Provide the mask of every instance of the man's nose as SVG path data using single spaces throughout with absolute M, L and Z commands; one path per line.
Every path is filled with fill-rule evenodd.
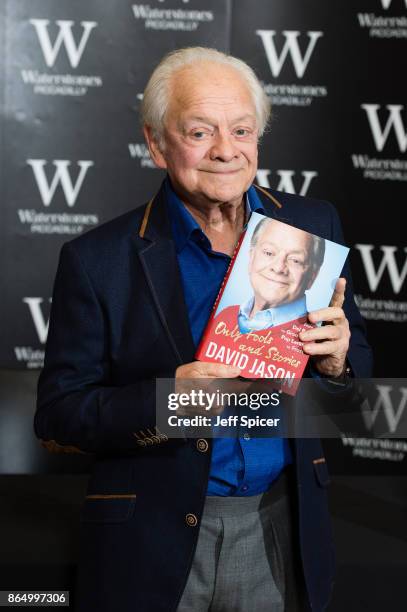
M 224 133 L 218 133 L 215 138 L 210 151 L 210 158 L 213 160 L 219 160 L 224 162 L 228 162 L 239 155 L 239 152 L 234 143 L 232 135 Z
M 273 257 L 271 262 L 271 266 L 270 266 L 273 271 L 278 274 L 286 274 L 287 272 L 287 264 L 286 260 L 285 255 L 281 253 L 282 254 L 277 254 Z

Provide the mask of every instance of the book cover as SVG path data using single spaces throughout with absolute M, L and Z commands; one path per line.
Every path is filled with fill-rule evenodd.
M 253 212 L 239 242 L 213 308 L 212 313 L 196 353 L 197 360 L 233 365 L 240 368 L 242 377 L 250 379 L 266 378 L 279 380 L 282 390 L 290 394 L 294 394 L 305 369 L 309 356 L 303 352 L 299 334 L 302 330 L 314 327 L 307 319 L 307 312 L 329 306 L 336 282 L 340 275 L 349 250 L 348 248 L 269 217 Z

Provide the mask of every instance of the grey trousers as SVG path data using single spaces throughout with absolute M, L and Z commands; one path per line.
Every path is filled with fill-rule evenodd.
M 284 482 L 278 482 L 279 496 L 271 488 L 269 492 L 252 497 L 207 497 L 202 518 L 196 551 L 186 585 L 176 612 L 279 612 L 301 612 L 309 610 L 299 556 L 299 545 L 297 539 L 294 519 L 295 511 L 294 488 L 289 485 L 288 478 L 284 476 Z

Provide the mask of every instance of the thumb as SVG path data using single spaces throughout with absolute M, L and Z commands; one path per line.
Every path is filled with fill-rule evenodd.
M 335 288 L 331 299 L 330 306 L 333 307 L 337 307 L 341 308 L 343 305 L 345 297 L 346 279 L 342 277 L 336 281 Z

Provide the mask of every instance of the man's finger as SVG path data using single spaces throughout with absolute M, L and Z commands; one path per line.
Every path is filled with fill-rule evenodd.
M 331 299 L 330 306 L 333 307 L 337 307 L 341 308 L 344 302 L 345 297 L 346 279 L 342 277 L 337 280 L 334 292 Z
M 338 340 L 341 336 L 341 332 L 340 334 L 341 326 L 328 325 L 320 327 L 310 330 L 304 332 L 300 332 L 299 339 L 303 342 L 312 342 L 318 340 Z
M 336 340 L 326 340 L 328 341 L 318 343 L 316 342 L 304 344 L 303 347 L 304 352 L 310 355 L 331 355 L 337 351 L 340 346 L 339 342 Z
M 202 367 L 200 368 L 203 375 L 204 376 L 222 378 L 234 378 L 240 375 L 241 369 L 237 367 L 223 364 L 207 363 L 202 362 L 201 365 Z
M 308 318 L 311 323 L 326 322 L 332 322 L 338 320 L 338 321 L 345 318 L 344 311 L 339 307 L 334 307 L 330 306 L 330 307 L 323 309 L 315 311 L 309 312 Z

